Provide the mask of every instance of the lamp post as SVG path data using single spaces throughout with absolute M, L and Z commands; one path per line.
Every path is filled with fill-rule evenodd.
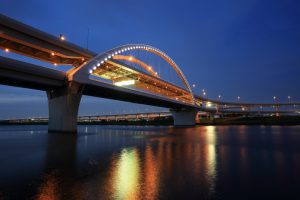
M 64 35 L 62 34 L 59 35 L 60 40 L 64 41 L 66 39 Z
M 240 96 L 237 96 L 237 100 L 240 101 Z
M 217 112 L 218 114 L 219 109 L 219 105 L 218 104 L 216 106 Z M 221 100 L 221 95 L 218 95 L 219 101 Z
M 273 96 L 273 99 L 276 104 L 276 101 L 277 97 L 275 96 Z M 278 109 L 276 105 L 274 105 L 275 111 L 277 111 L 277 109 Z
M 205 89 L 202 89 L 202 96 L 205 97 L 206 95 L 206 93 Z
M 202 96 L 205 97 L 206 95 L 205 89 L 202 89 Z
M 288 102 L 291 103 L 291 98 L 293 97 L 289 96 L 288 97 Z
M 196 84 L 192 84 L 192 88 L 193 92 L 195 92 Z
M 259 107 L 259 113 L 263 110 L 263 106 L 261 104 Z

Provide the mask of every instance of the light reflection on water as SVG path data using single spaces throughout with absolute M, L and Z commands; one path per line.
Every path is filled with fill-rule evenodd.
M 136 148 L 130 148 L 128 149 L 123 149 L 117 159 L 112 161 L 113 164 L 110 168 L 110 173 L 112 173 L 111 177 L 109 178 L 108 182 L 113 191 L 112 190 L 112 194 L 113 199 L 121 200 L 122 199 L 127 200 L 131 199 L 133 200 L 138 199 L 140 190 L 141 172 L 140 164 L 139 159 L 139 154 Z
M 0 160 L 2 164 L 0 168 L 0 196 L 19 199 L 31 198 L 40 200 L 47 199 L 53 200 L 58 199 L 148 199 L 231 199 L 235 198 L 250 199 L 260 194 L 276 197 L 291 195 L 299 198 L 297 187 L 300 183 L 299 169 L 300 165 L 300 127 L 249 127 L 245 126 L 221 127 L 212 126 L 189 128 L 155 127 L 94 126 L 82 126 L 79 135 L 47 134 L 45 126 L 34 127 L 21 127 L 0 128 L 0 153 Z
M 194 166 L 187 166 L 184 170 L 193 169 L 193 173 L 189 175 L 196 181 L 202 178 L 204 173 L 209 190 L 207 195 L 214 192 L 216 177 L 216 136 L 215 127 L 210 126 L 203 130 L 204 138 L 207 144 L 203 145 L 199 144 L 192 144 L 176 143 L 176 138 L 162 137 L 150 139 L 153 142 L 158 142 L 157 147 L 157 153 L 154 153 L 150 144 L 147 145 L 144 151 L 144 156 L 140 155 L 137 148 L 126 148 L 122 150 L 118 156 L 114 156 L 112 162 L 110 169 L 111 176 L 108 181 L 109 183 L 111 193 L 109 194 L 111 199 L 157 199 L 158 195 L 160 176 L 165 176 L 161 173 L 165 169 L 172 175 L 172 171 L 177 168 L 177 163 L 174 163 L 174 156 L 177 155 L 177 159 L 184 160 L 184 162 L 193 163 Z M 206 159 L 198 160 L 202 157 Z M 203 152 L 201 147 L 202 145 L 204 150 Z
M 207 173 L 207 179 L 210 184 L 210 192 L 214 192 L 215 182 L 217 177 L 216 172 L 217 161 L 216 156 L 216 144 L 217 140 L 216 127 L 214 126 L 207 126 L 206 129 L 206 148 L 207 152 L 205 156 L 207 159 L 207 163 L 206 167 Z

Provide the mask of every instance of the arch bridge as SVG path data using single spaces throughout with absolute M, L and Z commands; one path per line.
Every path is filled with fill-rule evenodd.
M 0 83 L 10 85 L 47 91 L 49 105 L 49 131 L 70 132 L 76 132 L 78 109 L 82 95 L 94 96 L 150 105 L 170 108 L 173 116 L 175 125 L 194 125 L 196 115 L 199 109 L 210 112 L 229 112 L 238 108 L 239 112 L 247 111 L 249 112 L 252 108 L 288 106 L 300 105 L 296 102 L 282 105 L 280 104 L 251 104 L 215 101 L 194 95 L 190 85 L 187 79 L 179 67 L 166 53 L 152 46 L 141 44 L 131 44 L 120 46 L 99 54 L 87 50 L 65 41 L 63 38 L 58 38 L 0 14 L 0 48 L 7 52 L 12 52 L 57 65 L 69 65 L 73 67 L 67 71 L 60 71 L 31 64 L 3 57 L 0 57 Z M 135 52 L 142 52 L 158 58 L 164 62 L 176 75 L 181 84 L 176 84 L 161 77 L 155 66 L 151 66 L 141 58 L 134 56 Z

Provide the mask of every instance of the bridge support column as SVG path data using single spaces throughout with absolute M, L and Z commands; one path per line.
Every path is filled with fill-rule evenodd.
M 81 98 L 82 94 L 82 90 L 83 86 L 75 82 L 69 82 L 65 87 L 49 91 L 47 91 L 49 113 L 48 132 L 74 133 L 78 132 L 77 131 L 77 123 L 78 111 Z
M 194 126 L 196 125 L 196 121 L 197 109 L 170 109 L 171 112 L 173 117 L 175 127 L 176 126 Z

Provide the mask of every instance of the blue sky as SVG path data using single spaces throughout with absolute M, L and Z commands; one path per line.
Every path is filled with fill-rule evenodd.
M 208 97 L 215 98 L 221 93 L 223 100 L 236 101 L 236 96 L 241 96 L 241 101 L 253 102 L 257 101 L 264 102 L 272 101 L 274 94 L 282 102 L 287 101 L 287 95 L 292 96 L 293 100 L 300 100 L 300 78 L 300 1 L 294 0 L 229 0 L 191 1 L 127 0 L 111 0 L 107 1 L 93 0 L 59 0 L 44 1 L 36 0 L 2 0 L 0 8 L 1 13 L 52 34 L 57 35 L 64 33 L 69 41 L 85 47 L 86 41 L 87 29 L 90 29 L 89 49 L 99 53 L 116 46 L 129 43 L 142 43 L 151 45 L 164 51 L 176 61 L 190 82 L 197 85 L 196 92 L 199 93 L 205 87 Z M 0 86 L 0 118 L 36 116 L 47 116 L 47 100 L 44 92 L 4 86 Z M 80 109 L 80 115 L 120 112 L 132 112 L 144 110 L 157 110 L 157 108 L 97 98 L 83 97 Z M 2 51 L 0 55 L 6 55 Z

